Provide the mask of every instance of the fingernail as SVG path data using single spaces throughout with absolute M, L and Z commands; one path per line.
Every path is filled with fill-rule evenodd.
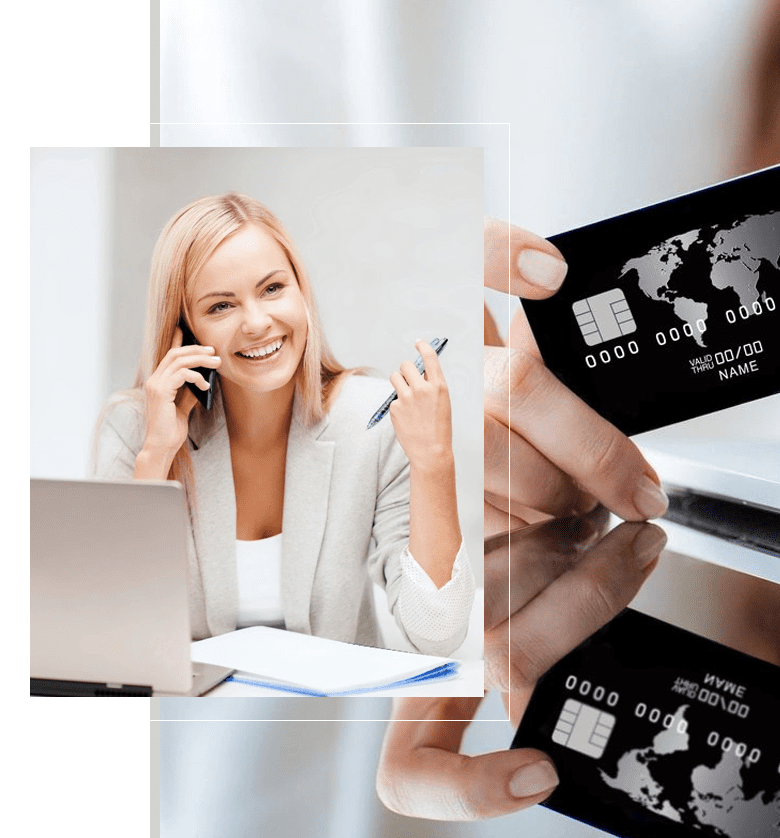
M 632 544 L 632 550 L 635 562 L 640 569 L 644 569 L 649 563 L 657 557 L 667 542 L 667 537 L 663 530 L 653 525 L 645 525 L 636 536 Z
M 551 290 L 555 290 L 559 288 L 567 272 L 567 264 L 563 260 L 542 251 L 534 249 L 523 249 L 517 257 L 517 268 L 525 280 L 532 284 Z
M 658 517 L 664 514 L 668 507 L 668 499 L 666 495 L 658 485 L 650 478 L 646 475 L 643 475 L 635 491 L 633 498 L 634 505 L 642 518 L 647 519 Z
M 518 798 L 530 797 L 553 788 L 559 783 L 557 774 L 552 764 L 546 760 L 521 767 L 511 778 L 509 784 L 510 791 L 513 797 Z

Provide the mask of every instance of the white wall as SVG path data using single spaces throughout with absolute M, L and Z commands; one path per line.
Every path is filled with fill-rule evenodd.
M 80 478 L 86 475 L 92 428 L 105 394 L 109 364 L 107 349 L 108 263 L 111 234 L 110 196 L 112 167 L 112 153 L 102 149 L 32 149 L 31 154 L 31 476 L 38 477 Z

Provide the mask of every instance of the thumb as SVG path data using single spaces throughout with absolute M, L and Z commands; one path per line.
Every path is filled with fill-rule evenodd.
M 414 761 L 410 760 L 392 783 L 386 783 L 380 772 L 377 787 L 380 797 L 389 809 L 408 816 L 438 820 L 477 820 L 500 816 L 529 807 L 544 800 L 559 783 L 553 763 L 541 752 L 530 749 L 516 749 L 469 757 L 433 747 L 416 749 Z
M 485 256 L 484 286 L 529 299 L 545 299 L 557 291 L 566 276 L 567 266 L 561 254 L 553 244 L 538 236 L 506 222 L 486 217 L 484 238 Z
M 496 817 L 527 808 L 540 802 L 550 795 L 559 782 L 556 770 L 548 757 L 541 752 L 530 749 L 515 749 L 507 751 L 491 753 L 468 758 L 468 770 L 465 774 L 464 781 L 458 789 L 457 801 L 462 812 L 468 819 Z

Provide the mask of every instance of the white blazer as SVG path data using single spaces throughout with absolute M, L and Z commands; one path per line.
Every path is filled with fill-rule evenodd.
M 281 584 L 282 606 L 286 629 L 364 645 L 381 645 L 373 607 L 371 580 L 385 588 L 389 607 L 403 633 L 416 648 L 428 654 L 448 654 L 460 645 L 466 634 L 472 595 L 460 603 L 445 637 L 435 630 L 425 637 L 405 625 L 404 614 L 409 614 L 408 587 L 402 584 L 401 554 L 409 540 L 409 463 L 396 438 L 389 417 L 367 431 L 368 420 L 390 392 L 386 381 L 355 375 L 346 379 L 324 419 L 309 428 L 302 423 L 299 397 L 296 390 L 286 458 L 283 521 Z M 191 420 L 188 444 L 192 459 L 195 486 L 193 520 L 188 535 L 191 627 L 194 640 L 235 630 L 238 603 L 236 561 L 236 506 L 228 432 L 221 397 L 218 393 L 210 416 L 202 411 Z M 97 433 L 95 476 L 132 478 L 136 457 L 145 439 L 144 399 L 113 395 Z

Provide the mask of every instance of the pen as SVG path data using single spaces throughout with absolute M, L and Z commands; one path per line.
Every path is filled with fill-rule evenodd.
M 378 423 L 381 419 L 385 417 L 389 411 L 392 402 L 398 398 L 397 392 L 394 390 L 393 392 L 379 408 L 371 418 L 366 428 L 369 429 Z M 440 339 L 436 337 L 429 343 L 438 356 L 443 350 L 448 342 L 447 338 Z M 418 371 L 421 375 L 425 372 L 422 356 L 418 355 L 414 363 Z

